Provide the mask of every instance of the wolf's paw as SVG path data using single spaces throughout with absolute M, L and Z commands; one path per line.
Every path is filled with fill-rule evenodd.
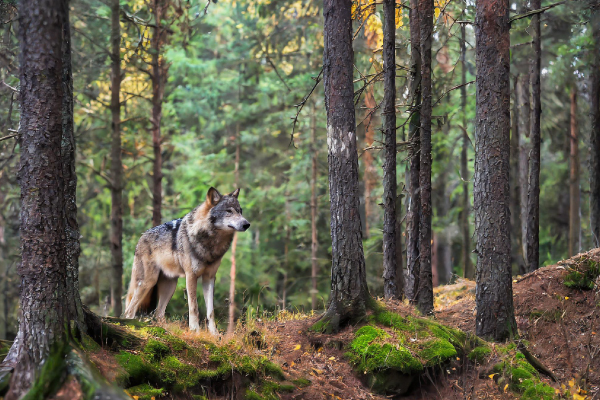
M 198 332 L 200 331 L 200 327 L 198 323 L 193 323 L 191 321 L 189 327 L 191 331 Z
M 213 326 L 209 326 L 209 329 L 208 329 L 211 335 L 215 336 L 219 336 L 220 335 L 218 330 Z

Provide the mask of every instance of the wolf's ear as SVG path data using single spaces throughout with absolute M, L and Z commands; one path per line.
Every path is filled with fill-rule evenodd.
M 208 190 L 206 199 L 207 203 L 211 206 L 214 206 L 221 200 L 222 196 L 218 191 L 218 190 L 213 187 L 212 187 Z
M 231 193 L 230 192 L 229 196 L 234 196 L 232 197 L 238 198 L 240 190 L 240 188 L 237 189 Z

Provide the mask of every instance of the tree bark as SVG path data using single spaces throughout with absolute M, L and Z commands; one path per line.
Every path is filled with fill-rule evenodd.
M 119 0 L 111 0 L 111 99 L 110 108 L 112 121 L 111 126 L 111 182 L 109 182 L 111 193 L 110 247 L 112 260 L 111 307 L 115 316 L 120 316 L 122 312 L 123 272 L 123 252 L 122 247 L 123 225 L 123 172 L 121 147 L 120 116 L 121 109 L 120 92 L 122 78 L 120 65 L 121 61 L 120 46 L 121 37 L 120 30 L 120 11 Z
M 418 10 L 418 0 L 410 0 L 410 16 L 411 66 L 410 92 L 412 105 L 409 126 L 409 138 L 411 145 L 409 157 L 410 161 L 408 183 L 408 189 L 409 195 L 407 217 L 407 279 L 405 291 L 408 299 L 414 302 L 419 282 L 419 239 L 420 217 L 420 190 L 419 186 L 420 166 L 420 138 L 419 134 L 421 99 L 421 66 L 420 43 L 420 18 Z
M 540 13 L 532 16 L 534 57 L 531 64 L 532 105 L 531 116 L 531 143 L 528 198 L 527 213 L 527 265 L 528 271 L 536 270 L 539 266 L 539 210 L 541 151 L 541 76 L 541 42 Z M 541 8 L 541 0 L 531 0 L 531 8 L 536 9 Z
M 87 332 L 79 290 L 79 266 L 80 244 L 79 238 L 80 234 L 77 216 L 77 209 L 76 194 L 77 190 L 76 159 L 76 146 L 74 134 L 73 103 L 73 84 L 71 54 L 71 41 L 69 17 L 69 11 L 67 6 L 63 23 L 62 55 L 63 67 L 62 83 L 64 94 L 63 98 L 62 135 L 61 153 L 63 169 L 65 211 L 65 228 L 66 238 L 65 242 L 66 258 L 66 273 L 67 305 L 69 309 L 69 319 L 75 322 L 78 329 L 82 332 Z
M 68 294 L 66 286 L 67 270 L 67 251 L 64 240 L 66 233 L 66 219 L 58 216 L 65 216 L 65 205 L 63 163 L 61 143 L 63 135 L 63 72 L 62 47 L 65 24 L 67 20 L 67 2 L 63 0 L 22 0 L 19 5 L 19 40 L 21 53 L 20 92 L 21 107 L 20 140 L 21 154 L 19 172 L 19 180 L 21 188 L 21 224 L 20 228 L 22 260 L 18 268 L 21 283 L 20 298 L 21 310 L 14 362 L 15 367 L 6 399 L 19 399 L 29 388 L 39 368 L 49 355 L 51 348 L 65 340 L 65 325 L 68 320 L 69 308 L 65 299 Z
M 514 79 L 513 94 L 513 102 L 511 120 L 510 157 L 510 190 L 511 200 L 510 205 L 512 250 L 511 253 L 512 263 L 518 265 L 521 272 L 524 272 L 524 263 L 520 256 L 522 247 L 521 240 L 520 192 L 519 181 L 519 107 L 518 96 L 519 76 L 518 72 Z
M 233 334 L 235 329 L 235 313 L 236 309 L 235 296 L 236 274 L 237 265 L 236 262 L 236 253 L 238 237 L 236 232 L 234 235 L 231 246 L 231 257 L 230 280 L 229 297 L 228 334 Z M 234 171 L 235 189 L 239 188 L 239 173 L 240 151 L 240 139 L 239 124 L 236 124 L 235 141 L 236 145 L 235 152 Z M 285 281 L 284 283 L 284 293 L 285 291 Z M 284 309 L 285 307 L 285 299 L 284 301 Z
M 474 279 L 475 275 L 473 265 L 471 261 L 470 242 L 471 241 L 469 221 L 469 212 L 470 206 L 468 180 L 468 150 L 469 138 L 468 136 L 466 111 L 467 103 L 466 74 L 466 38 L 465 25 L 461 23 L 461 61 L 462 65 L 461 72 L 462 83 L 461 92 L 461 104 L 463 112 L 463 133 L 461 155 L 461 174 L 463 190 L 461 201 L 462 204 L 460 216 L 460 223 L 463 243 L 462 256 L 464 267 L 464 277 L 468 279 Z
M 356 141 L 356 130 L 354 106 L 351 2 L 343 0 L 324 0 L 324 86 L 327 115 L 327 127 L 332 248 L 331 294 L 327 310 L 319 323 L 324 331 L 337 331 L 341 325 L 364 317 L 370 296 L 367 288 L 365 264 L 362 242 L 361 222 L 359 216 L 358 173 L 358 161 Z
M 593 240 L 596 247 L 600 247 L 600 55 L 597 50 L 600 46 L 600 4 L 591 1 L 592 9 L 590 22 L 592 26 L 592 32 L 594 45 L 590 47 L 590 51 L 592 60 L 591 70 L 590 87 L 591 100 L 590 105 L 591 127 L 590 138 L 590 215 Z
M 383 170 L 383 201 L 384 213 L 383 236 L 383 263 L 384 295 L 385 299 L 402 299 L 402 287 L 398 287 L 397 266 L 397 251 L 402 251 L 396 247 L 396 235 L 401 235 L 396 230 L 396 204 L 397 190 L 396 167 L 396 121 L 395 106 L 396 90 L 395 83 L 396 73 L 395 50 L 395 0 L 384 0 L 383 54 L 384 72 L 384 97 L 382 105 L 384 120 L 385 152 Z
M 577 109 L 577 90 L 575 84 L 570 95 L 571 104 L 570 113 L 570 196 L 569 219 L 569 258 L 579 253 L 580 249 L 580 175 L 579 159 L 578 138 Z
M 530 88 L 530 76 L 528 72 L 527 74 L 520 75 L 517 89 L 518 93 L 519 115 L 519 160 L 518 175 L 519 184 L 520 206 L 521 236 L 522 253 L 525 271 L 529 271 L 528 265 L 527 248 L 527 208 L 528 196 L 529 174 L 529 156 L 530 146 L 527 139 L 530 135 L 531 125 Z
M 364 195 L 365 199 L 365 237 L 369 237 L 370 222 L 373 217 L 371 193 L 373 189 L 378 183 L 378 179 L 374 164 L 374 159 L 371 151 L 366 151 L 363 153 L 364 171 L 364 187 L 365 191 Z M 366 147 L 373 145 L 375 136 L 374 123 L 375 125 L 374 111 L 377 105 L 374 98 L 374 86 L 370 84 L 365 93 L 365 104 L 368 116 L 365 120 L 365 143 Z
M 510 254 L 511 253 L 509 211 L 510 96 L 509 67 L 510 60 L 509 13 L 509 0 L 481 0 L 476 3 L 476 21 L 475 25 L 476 41 L 477 80 L 476 115 L 476 151 L 474 185 L 475 228 L 477 234 L 476 255 L 477 253 L 476 332 L 478 336 L 503 341 L 517 334 L 513 305 Z
M 432 249 L 432 234 L 431 229 L 432 213 L 431 190 L 431 170 L 432 164 L 431 149 L 432 84 L 431 79 L 431 48 L 433 28 L 433 0 L 418 0 L 418 11 L 420 15 L 421 75 L 421 89 L 422 99 L 420 121 L 420 173 L 419 180 L 421 205 L 420 210 L 420 252 L 419 283 L 416 296 L 417 300 L 417 306 L 421 313 L 428 314 L 433 311 L 433 296 L 431 255 Z
M 162 204 L 162 143 L 161 134 L 162 104 L 167 71 L 161 54 L 165 31 L 162 26 L 161 21 L 166 7 L 163 0 L 153 0 L 153 12 L 155 23 L 154 33 L 151 42 L 152 95 L 152 115 L 151 119 L 152 127 L 152 136 L 154 157 L 153 170 L 153 225 L 158 227 L 162 222 L 161 206 Z
M 311 298 L 311 309 L 315 310 L 317 306 L 318 282 L 318 264 L 317 253 L 318 249 L 317 222 L 317 162 L 318 153 L 316 141 L 316 107 L 314 101 L 311 118 L 311 146 L 312 162 L 311 187 L 311 199 L 310 203 L 311 209 L 311 277 L 312 281 Z M 366 202 L 369 200 L 366 197 Z
M 452 262 L 450 232 L 450 222 L 448 219 L 451 205 L 450 202 L 450 197 L 447 191 L 448 172 L 453 169 L 451 158 L 446 146 L 440 146 L 435 156 L 436 162 L 441 163 L 446 163 L 437 174 L 436 180 L 433 191 L 433 196 L 432 200 L 434 204 L 439 224 L 444 227 L 439 233 L 435 234 L 434 244 L 435 246 L 434 254 L 436 258 L 435 269 L 432 266 L 432 272 L 437 270 L 438 284 L 446 284 L 452 279 Z M 451 124 L 447 118 L 442 128 L 443 137 L 448 138 L 450 134 Z M 444 100 L 449 107 L 451 98 L 449 96 Z

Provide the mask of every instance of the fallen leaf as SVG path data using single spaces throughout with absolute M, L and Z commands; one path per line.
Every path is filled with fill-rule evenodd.
M 504 387 L 503 391 L 506 392 L 507 390 L 509 385 L 507 383 Z
M 490 377 L 488 378 L 493 379 L 493 377 L 497 374 L 495 373 L 488 376 Z
M 571 387 L 573 387 L 575 383 L 575 381 L 576 380 L 572 379 L 568 381 L 568 385 Z
M 298 350 L 301 349 L 301 345 L 299 344 L 295 346 L 294 350 Z
M 565 300 L 568 300 L 569 298 L 570 297 L 565 297 Z
M 329 360 L 334 361 L 335 361 L 336 358 L 333 356 L 329 358 Z

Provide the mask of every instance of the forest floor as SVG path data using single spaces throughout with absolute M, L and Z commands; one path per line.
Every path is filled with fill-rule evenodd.
M 323 399 L 385 399 L 394 397 L 374 393 L 367 384 L 367 373 L 358 371 L 352 366 L 347 353 L 359 327 L 350 326 L 338 333 L 330 335 L 311 332 L 309 328 L 319 317 L 283 312 L 272 318 L 257 318 L 238 324 L 238 331 L 231 337 L 214 338 L 205 333 L 193 334 L 179 323 L 166 323 L 157 328 L 140 328 L 132 330 L 144 338 L 146 347 L 126 350 L 95 347 L 87 350 L 89 358 L 107 380 L 128 388 L 128 395 L 138 399 L 278 399 L 310 400 Z M 590 291 L 566 286 L 565 282 L 573 277 L 569 274 L 583 263 L 600 267 L 600 249 L 596 249 L 555 265 L 542 268 L 513 281 L 515 312 L 520 336 L 529 351 L 554 373 L 557 383 L 542 374 L 536 374 L 534 381 L 550 390 L 536 396 L 525 390 L 515 368 L 507 378 L 505 363 L 519 362 L 514 345 L 490 344 L 483 358 L 476 361 L 469 355 L 459 353 L 430 368 L 423 369 L 401 398 L 412 399 L 534 399 L 539 398 L 600 399 L 600 294 L 597 283 Z M 469 333 L 475 333 L 475 283 L 460 278 L 456 283 L 436 288 L 435 319 L 438 323 Z M 404 317 L 419 318 L 413 307 L 401 302 L 387 302 L 386 308 Z M 71 399 L 78 390 L 66 387 L 54 398 Z M 155 389 L 166 382 L 171 389 Z

